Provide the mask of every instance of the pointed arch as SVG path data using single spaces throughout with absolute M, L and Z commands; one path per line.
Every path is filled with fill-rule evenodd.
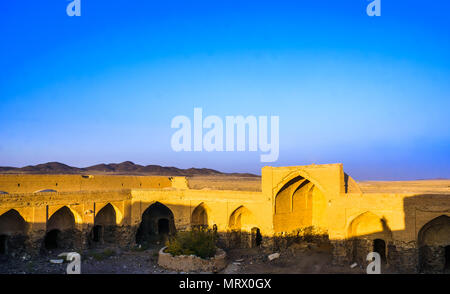
M 275 197 L 275 202 L 274 213 L 277 214 L 291 213 L 293 208 L 293 202 L 292 204 L 293 195 L 300 187 L 306 183 L 310 182 L 302 177 L 296 177 L 285 184 L 278 192 Z
M 49 231 L 55 229 L 61 230 L 66 230 L 75 229 L 76 220 L 76 216 L 70 208 L 66 206 L 63 206 L 57 210 L 50 216 L 49 217 L 47 221 L 47 231 Z
M 25 247 L 25 241 L 27 238 L 27 232 L 28 224 L 16 209 L 11 209 L 0 215 L 0 255 L 9 254 L 18 249 L 21 249 Z
M 109 203 L 104 206 L 97 212 L 96 213 L 94 220 L 94 224 L 97 225 L 115 226 L 117 222 L 116 218 L 116 211 L 113 206 Z
M 122 222 L 124 217 L 122 211 L 114 204 L 110 202 L 101 204 L 96 203 L 95 206 L 96 210 L 95 212 L 95 216 L 97 216 L 100 212 L 101 210 L 107 206 L 111 206 L 115 213 L 115 219 L 116 225 L 120 225 Z
M 48 220 L 58 211 L 65 207 L 67 209 L 71 212 L 74 218 L 75 222 L 75 224 L 79 225 L 83 224 L 83 220 L 81 215 L 75 210 L 70 207 L 70 204 L 69 206 L 65 205 L 60 205 L 62 206 L 55 208 L 57 209 L 52 209 L 52 213 L 51 214 L 49 210 Z
M 192 226 L 208 226 L 210 225 L 209 220 L 211 213 L 210 215 L 210 210 L 208 206 L 203 202 L 196 206 L 191 215 L 191 222 Z
M 257 224 L 256 219 L 251 211 L 247 208 L 243 206 L 241 206 L 236 209 L 232 213 L 229 218 L 229 228 L 233 230 L 239 230 L 248 231 L 250 232 L 253 227 L 257 227 Z
M 116 230 L 117 220 L 116 211 L 114 207 L 110 202 L 101 208 L 96 214 L 94 220 L 94 226 L 91 233 L 91 237 L 94 244 L 98 244 L 111 243 L 115 242 L 116 238 Z
M 310 174 L 305 171 L 301 170 L 295 170 L 290 173 L 281 180 L 273 189 L 273 195 L 277 195 L 283 189 L 291 183 L 291 181 L 297 181 L 301 179 L 305 179 L 311 182 L 316 186 L 324 193 L 326 193 L 326 191 L 320 183 L 315 179 L 309 175 Z
M 431 245 L 432 246 L 445 246 L 450 245 L 450 217 L 446 215 L 442 215 L 433 219 L 428 222 L 420 229 L 417 237 L 419 246 Z
M 165 205 L 159 202 L 154 202 L 144 211 L 142 215 L 141 222 L 136 233 L 136 243 L 141 244 L 148 242 L 160 241 L 166 239 L 167 236 L 175 234 L 176 230 L 174 216 L 173 212 Z
M 284 185 L 279 190 L 275 197 L 274 206 L 273 223 L 275 232 L 291 232 L 302 228 L 314 226 L 322 229 L 326 227 L 326 199 L 321 189 L 317 187 L 315 183 L 302 176 L 294 174 L 284 181 Z
M 26 233 L 28 224 L 18 211 L 14 209 L 11 209 L 7 211 L 0 215 L 0 235 L 11 235 L 20 234 L 25 235 Z
M 81 241 L 81 233 L 80 229 L 81 223 L 81 218 L 78 213 L 71 209 L 67 206 L 63 206 L 50 215 L 47 221 L 45 238 L 44 236 L 43 248 L 47 250 L 58 249 L 63 249 L 73 248 L 79 246 Z M 77 217 L 79 222 L 77 224 Z
M 429 221 L 419 230 L 417 240 L 419 251 L 419 271 L 427 270 L 438 271 L 450 269 L 450 217 L 447 215 L 441 215 Z
M 377 215 L 369 211 L 360 214 L 353 219 L 350 223 L 347 230 L 347 238 L 358 237 L 372 239 L 380 239 L 387 240 L 391 239 L 392 235 L 391 229 L 389 227 L 385 218 Z

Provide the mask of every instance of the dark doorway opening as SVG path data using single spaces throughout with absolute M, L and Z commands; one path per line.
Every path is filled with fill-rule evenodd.
M 45 248 L 48 250 L 54 249 L 58 248 L 58 240 L 60 232 L 59 230 L 55 229 L 50 231 L 46 234 L 44 241 Z
M 165 235 L 169 234 L 170 230 L 169 220 L 164 218 L 158 220 L 158 233 L 161 235 Z
M 446 246 L 444 250 L 445 250 L 445 265 L 444 269 L 446 270 L 450 270 L 450 245 L 449 245 L 447 246 Z
M 8 236 L 6 235 L 1 235 L 0 238 L 0 255 L 6 255 L 8 252 Z
M 166 240 L 168 236 L 176 233 L 175 223 L 173 214 L 171 210 L 166 206 L 158 202 L 156 202 L 146 209 L 142 215 L 142 220 L 136 233 L 136 244 L 147 245 L 153 243 L 159 244 L 159 242 Z
M 375 239 L 373 242 L 373 251 L 379 253 L 381 258 L 381 261 L 385 263 L 386 261 L 386 244 L 384 240 L 380 239 Z
M 102 242 L 103 240 L 103 226 L 99 225 L 95 225 L 93 229 L 93 241 L 96 242 Z
M 256 228 L 252 228 L 251 234 L 252 236 L 252 242 L 251 246 L 254 247 L 259 247 L 261 245 L 262 241 L 262 236 L 259 228 L 255 227 Z

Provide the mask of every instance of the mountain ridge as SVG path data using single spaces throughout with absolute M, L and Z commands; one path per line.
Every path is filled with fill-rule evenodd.
M 181 176 L 206 176 L 210 175 L 223 176 L 239 176 L 258 177 L 260 176 L 249 173 L 225 173 L 213 169 L 203 168 L 194 168 L 182 169 L 174 167 L 169 167 L 157 165 L 142 165 L 136 164 L 130 161 L 125 161 L 121 163 L 111 163 L 107 164 L 103 163 L 81 168 L 71 166 L 58 162 L 49 162 L 40 164 L 21 167 L 0 166 L 0 174 L 83 174 L 90 173 L 95 174 L 118 175 L 138 175 Z

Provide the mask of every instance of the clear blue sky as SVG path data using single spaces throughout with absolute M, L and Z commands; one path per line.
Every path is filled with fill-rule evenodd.
M 346 171 L 356 179 L 412 179 L 450 177 L 450 2 L 445 0 L 428 1 L 382 0 L 381 18 L 366 16 L 367 0 L 298 0 L 292 1 L 206 0 L 161 1 L 141 0 L 81 0 L 81 17 L 68 17 L 65 12 L 68 0 L 37 0 L 33 1 L 3 1 L 0 5 L 0 166 L 20 166 L 56 161 L 80 167 L 96 164 L 130 160 L 140 164 L 156 164 L 181 167 L 207 167 L 229 172 L 260 172 L 259 152 L 173 152 L 170 145 L 172 118 L 177 115 L 193 116 L 193 107 L 202 107 L 205 115 L 280 115 L 280 156 L 273 166 L 331 163 L 342 162 Z

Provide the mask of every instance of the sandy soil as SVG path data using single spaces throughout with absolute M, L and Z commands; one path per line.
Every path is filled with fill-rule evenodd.
M 226 190 L 251 191 L 261 191 L 261 177 L 249 177 L 227 176 L 195 176 L 188 178 L 189 188 L 194 189 L 203 189 Z
M 366 181 L 356 182 L 364 193 L 412 193 L 435 194 L 450 194 L 450 180 L 418 180 L 414 181 Z M 253 191 L 261 191 L 261 177 L 248 177 L 226 176 L 196 176 L 188 178 L 189 186 L 192 189 L 207 189 L 230 190 Z
M 174 273 L 176 272 L 167 271 L 157 266 L 157 256 L 160 246 L 156 246 L 145 250 L 129 250 L 123 251 L 117 248 L 107 248 L 92 250 L 88 250 L 81 253 L 81 272 L 85 274 L 141 274 L 164 273 Z M 34 257 L 26 256 L 9 257 L 0 261 L 0 274 L 66 274 L 67 263 L 59 264 L 50 263 L 50 259 L 59 259 L 58 254 L 64 251 L 59 250 L 47 254 Z M 67 250 L 64 252 L 69 252 L 72 250 Z
M 332 273 L 365 274 L 365 268 L 358 266 L 351 268 L 347 266 L 334 266 L 331 262 L 332 258 L 329 246 L 319 247 L 313 244 L 297 244 L 281 252 L 279 258 L 269 261 L 268 255 L 275 252 L 258 248 L 248 249 L 234 249 L 227 252 L 229 265 L 219 273 L 224 274 L 314 274 Z M 132 250 L 122 251 L 116 248 L 100 249 L 82 252 L 81 273 L 86 274 L 175 274 L 179 272 L 165 270 L 157 265 L 157 253 L 161 246 L 157 246 L 144 250 Z M 50 259 L 57 259 L 58 252 L 53 252 L 46 255 L 42 255 L 34 258 L 18 256 L 14 258 L 10 257 L 0 261 L 0 274 L 65 274 L 67 263 L 57 264 L 50 263 Z M 383 269 L 382 273 L 393 273 L 388 269 Z
M 389 193 L 412 193 L 435 194 L 450 194 L 450 180 L 419 180 L 415 181 L 369 181 L 357 182 L 361 189 L 365 193 L 378 193 L 382 192 Z

